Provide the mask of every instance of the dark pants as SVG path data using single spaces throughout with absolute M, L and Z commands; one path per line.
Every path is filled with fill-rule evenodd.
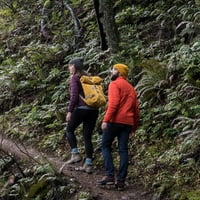
M 66 130 L 66 136 L 68 141 L 71 148 L 77 148 L 77 140 L 75 135 L 75 131 L 78 126 L 82 123 L 83 123 L 83 140 L 84 138 L 86 157 L 88 158 L 92 158 L 93 154 L 93 150 L 92 137 L 93 131 L 95 127 L 96 121 L 98 117 L 98 110 L 86 109 L 82 109 L 76 108 L 78 109 L 75 109 L 71 116 L 71 118 L 70 122 L 68 122 Z
M 102 154 L 104 159 L 105 171 L 105 175 L 110 176 L 114 176 L 114 167 L 112 153 L 112 144 L 115 138 L 117 137 L 118 143 L 118 147 L 120 159 L 119 167 L 117 176 L 117 180 L 120 181 L 125 181 L 126 175 L 127 177 L 128 163 L 128 147 L 129 135 L 131 131 L 131 126 L 122 124 L 112 123 L 108 123 L 108 125 L 107 129 L 103 131 L 102 144 Z

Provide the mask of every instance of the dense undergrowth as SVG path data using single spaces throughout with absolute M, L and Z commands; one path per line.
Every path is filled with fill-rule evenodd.
M 141 119 L 140 126 L 130 143 L 130 165 L 129 176 L 131 180 L 141 181 L 147 188 L 151 188 L 155 193 L 155 198 L 159 199 L 182 200 L 196 200 L 200 198 L 200 84 L 200 1 L 169 0 L 165 1 L 160 0 L 144 1 L 115 1 L 116 20 L 120 34 L 121 40 L 120 46 L 121 50 L 117 55 L 108 51 L 104 52 L 100 50 L 98 30 L 91 1 L 83 1 L 74 0 L 70 2 L 76 11 L 83 28 L 81 48 L 76 49 L 73 44 L 74 36 L 74 28 L 70 13 L 61 3 L 41 0 L 17 1 L 3 0 L 1 4 L 0 15 L 0 111 L 0 121 L 1 133 L 28 144 L 33 144 L 38 148 L 52 153 L 65 159 L 69 153 L 64 146 L 65 113 L 68 100 L 68 74 L 67 61 L 76 56 L 84 56 L 86 69 L 90 68 L 98 74 L 109 69 L 115 62 L 125 62 L 130 68 L 129 80 L 137 88 L 141 110 Z M 52 182 L 51 187 L 46 187 L 45 193 L 35 197 L 39 200 L 45 195 L 49 199 L 61 199 L 69 190 L 62 185 L 66 180 L 59 179 L 48 166 L 37 166 L 27 173 L 27 168 L 20 167 L 21 171 L 16 174 L 18 181 L 9 186 L 11 190 L 3 190 L 0 197 L 13 198 L 19 199 L 20 196 L 27 195 L 27 200 L 31 198 L 38 189 L 45 186 L 47 178 L 41 180 L 41 176 L 36 176 L 38 171 L 44 175 L 49 173 L 48 181 Z M 10 175 L 5 166 L 12 167 L 14 158 L 8 156 L 0 158 L 1 166 L 0 187 L 4 185 Z M 99 126 L 103 112 L 102 108 L 99 118 L 93 141 L 97 150 L 100 142 Z M 46 38 L 42 37 L 40 33 L 40 25 L 43 18 L 47 21 L 48 30 Z M 109 80 L 109 76 L 104 74 L 105 82 L 105 91 Z M 101 162 L 96 157 L 95 161 L 97 166 Z M 56 193 L 62 194 L 60 197 L 52 195 Z M 48 9 L 47 15 L 44 15 L 44 9 Z M 29 189 L 23 186 L 28 183 Z M 78 137 L 81 141 L 81 133 Z

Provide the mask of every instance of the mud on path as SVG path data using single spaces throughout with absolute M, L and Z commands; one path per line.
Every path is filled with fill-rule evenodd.
M 128 184 L 126 191 L 118 191 L 112 187 L 112 189 L 102 188 L 96 184 L 96 181 L 102 177 L 103 171 L 99 170 L 95 170 L 92 174 L 89 174 L 73 170 L 75 166 L 65 166 L 62 171 L 63 176 L 67 176 L 73 181 L 77 183 L 80 187 L 81 191 L 89 192 L 95 199 L 100 200 L 152 200 L 152 195 L 146 191 L 141 186 Z M 12 154 L 21 159 L 28 159 L 33 160 L 33 158 L 41 163 L 51 163 L 54 168 L 58 173 L 64 162 L 57 157 L 52 157 L 36 150 L 36 149 L 18 144 L 9 139 L 4 137 L 0 133 L 0 148 L 4 151 Z

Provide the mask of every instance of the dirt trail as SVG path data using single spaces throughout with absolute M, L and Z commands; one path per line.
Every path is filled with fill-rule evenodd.
M 152 195 L 143 190 L 144 189 L 140 187 L 135 185 L 128 185 L 127 190 L 123 191 L 119 191 L 112 189 L 109 190 L 104 188 L 104 189 L 96 185 L 96 181 L 101 178 L 103 173 L 97 171 L 91 174 L 89 174 L 81 172 L 74 171 L 72 167 L 64 167 L 62 171 L 62 174 L 69 177 L 72 180 L 79 184 L 82 191 L 86 191 L 91 193 L 93 197 L 98 200 L 150 200 L 152 199 Z M 47 162 L 51 163 L 55 170 L 59 173 L 59 171 L 64 162 L 59 159 L 60 158 L 55 157 L 51 157 L 42 153 L 37 151 L 37 150 L 30 147 L 26 147 L 21 144 L 18 144 L 9 139 L 4 137 L 0 134 L 0 147 L 3 151 L 8 152 L 12 154 L 21 159 L 28 159 L 33 160 L 33 158 L 37 161 L 41 163 L 47 163 Z

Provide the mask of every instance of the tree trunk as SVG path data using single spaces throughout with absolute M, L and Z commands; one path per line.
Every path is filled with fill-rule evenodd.
M 100 19 L 102 16 L 101 12 L 100 14 L 99 5 L 99 0 L 93 0 L 95 10 L 97 22 L 98 24 L 100 37 L 101 43 L 101 48 L 103 51 L 108 49 L 108 45 L 106 40 L 106 36 L 105 32 L 104 27 Z
M 104 50 L 108 50 L 106 49 L 110 48 L 112 53 L 117 53 L 119 49 L 119 35 L 115 21 L 114 15 L 113 6 L 112 0 L 93 0 L 98 25 L 100 34 L 101 45 L 101 49 Z
M 68 3 L 64 2 L 64 6 L 68 9 L 71 15 L 72 19 L 74 23 L 74 33 L 75 35 L 73 47 L 74 45 L 75 49 L 78 49 L 80 47 L 81 41 L 81 30 L 82 30 L 77 16 L 76 15 L 73 9 Z
M 41 17 L 40 26 L 41 40 L 43 41 L 47 41 L 52 38 L 51 34 L 51 31 L 48 26 L 49 24 L 50 19 L 51 15 L 51 10 L 53 6 L 54 2 L 53 0 L 49 0 L 47 4 L 46 1 L 43 6 L 42 12 L 41 15 L 42 15 Z
M 114 13 L 112 0 L 99 0 L 100 6 L 100 13 L 102 13 L 102 17 L 100 19 L 103 25 L 106 37 L 106 39 L 108 46 L 111 50 L 111 52 L 116 53 L 119 51 L 119 35 L 115 20 L 115 15 Z

